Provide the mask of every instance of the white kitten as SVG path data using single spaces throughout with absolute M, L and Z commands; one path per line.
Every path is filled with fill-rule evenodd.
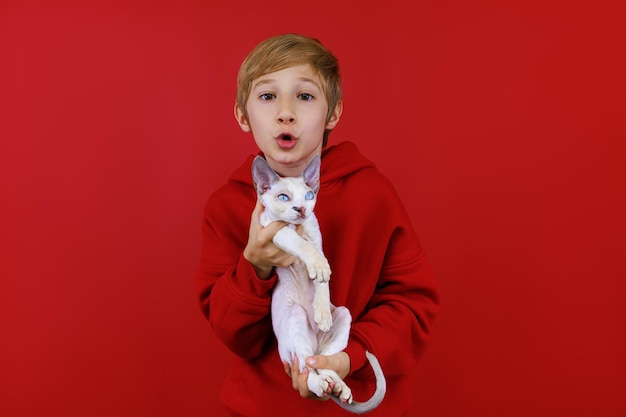
M 320 183 L 320 157 L 316 155 L 300 177 L 281 177 L 273 171 L 262 157 L 257 156 L 253 162 L 252 173 L 257 193 L 265 209 L 260 216 L 261 225 L 265 227 L 271 222 L 279 220 L 290 223 L 274 235 L 273 241 L 279 248 L 297 257 L 298 261 L 286 268 L 276 268 L 278 280 L 273 292 L 271 309 L 273 329 L 278 341 L 279 354 L 282 361 L 291 363 L 296 357 L 302 370 L 305 366 L 305 358 L 314 355 L 332 355 L 343 351 L 347 345 L 351 323 L 351 316 L 347 308 L 333 306 L 330 301 L 329 282 L 331 271 L 329 264 L 322 251 L 322 238 L 317 219 L 313 212 Z M 346 410 L 359 414 L 370 411 L 377 407 L 383 399 L 386 389 L 386 382 L 381 368 L 375 356 L 366 351 L 367 357 L 374 371 L 377 381 L 376 393 L 364 403 L 353 401 L 351 390 L 336 372 L 328 369 L 310 370 L 307 382 L 310 391 L 321 397 L 331 388 L 334 394 L 331 398 Z M 302 238 L 295 230 L 295 224 L 301 224 L 303 228 Z

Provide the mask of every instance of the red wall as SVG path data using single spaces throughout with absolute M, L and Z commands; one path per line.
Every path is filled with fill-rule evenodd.
M 3 1 L 0 14 L 0 416 L 222 416 L 216 393 L 230 358 L 214 338 L 196 303 L 192 278 L 199 254 L 201 210 L 207 197 L 254 147 L 251 138 L 240 131 L 232 116 L 236 71 L 245 54 L 264 37 L 293 30 L 318 37 L 340 58 L 345 82 L 345 113 L 330 141 L 353 140 L 392 179 L 404 200 L 440 280 L 443 299 L 432 343 L 416 372 L 414 416 L 626 416 L 625 220 L 625 101 L 623 47 L 624 12 L 601 1 L 547 2 L 499 1 L 390 2 L 382 6 L 343 8 L 336 5 L 244 2 L 220 10 L 199 1 L 111 2 L 98 6 L 64 2 Z

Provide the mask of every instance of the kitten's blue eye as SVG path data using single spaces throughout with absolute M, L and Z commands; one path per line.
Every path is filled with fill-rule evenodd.
M 314 193 L 311 191 L 310 191 L 306 193 L 305 198 L 307 200 L 313 200 L 314 198 Z
M 284 202 L 289 201 L 289 197 L 285 194 L 279 194 L 277 197 L 279 200 Z

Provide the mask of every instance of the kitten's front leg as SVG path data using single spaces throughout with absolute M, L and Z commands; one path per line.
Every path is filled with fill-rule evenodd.
M 303 261 L 307 269 L 308 274 L 311 279 L 316 279 L 320 282 L 328 282 L 330 278 L 331 272 L 330 266 L 324 255 L 311 243 L 299 236 L 295 230 L 288 227 L 284 227 L 275 234 L 273 241 L 279 248 L 297 257 Z
M 314 250 L 310 251 L 310 254 L 303 259 L 302 259 L 306 266 L 308 274 L 310 279 L 316 279 L 320 283 L 327 283 L 330 279 L 331 271 L 330 266 L 327 259 L 315 249 L 312 247 Z

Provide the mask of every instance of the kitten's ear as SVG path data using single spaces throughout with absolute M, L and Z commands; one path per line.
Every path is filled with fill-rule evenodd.
M 271 185 L 277 181 L 280 177 L 275 173 L 264 158 L 260 156 L 256 156 L 252 164 L 252 176 L 253 180 L 258 196 L 260 196 L 271 187 Z
M 303 177 L 306 184 L 312 189 L 314 193 L 317 193 L 320 187 L 320 173 L 321 159 L 319 155 L 315 155 L 313 159 L 309 163 L 303 174 Z

